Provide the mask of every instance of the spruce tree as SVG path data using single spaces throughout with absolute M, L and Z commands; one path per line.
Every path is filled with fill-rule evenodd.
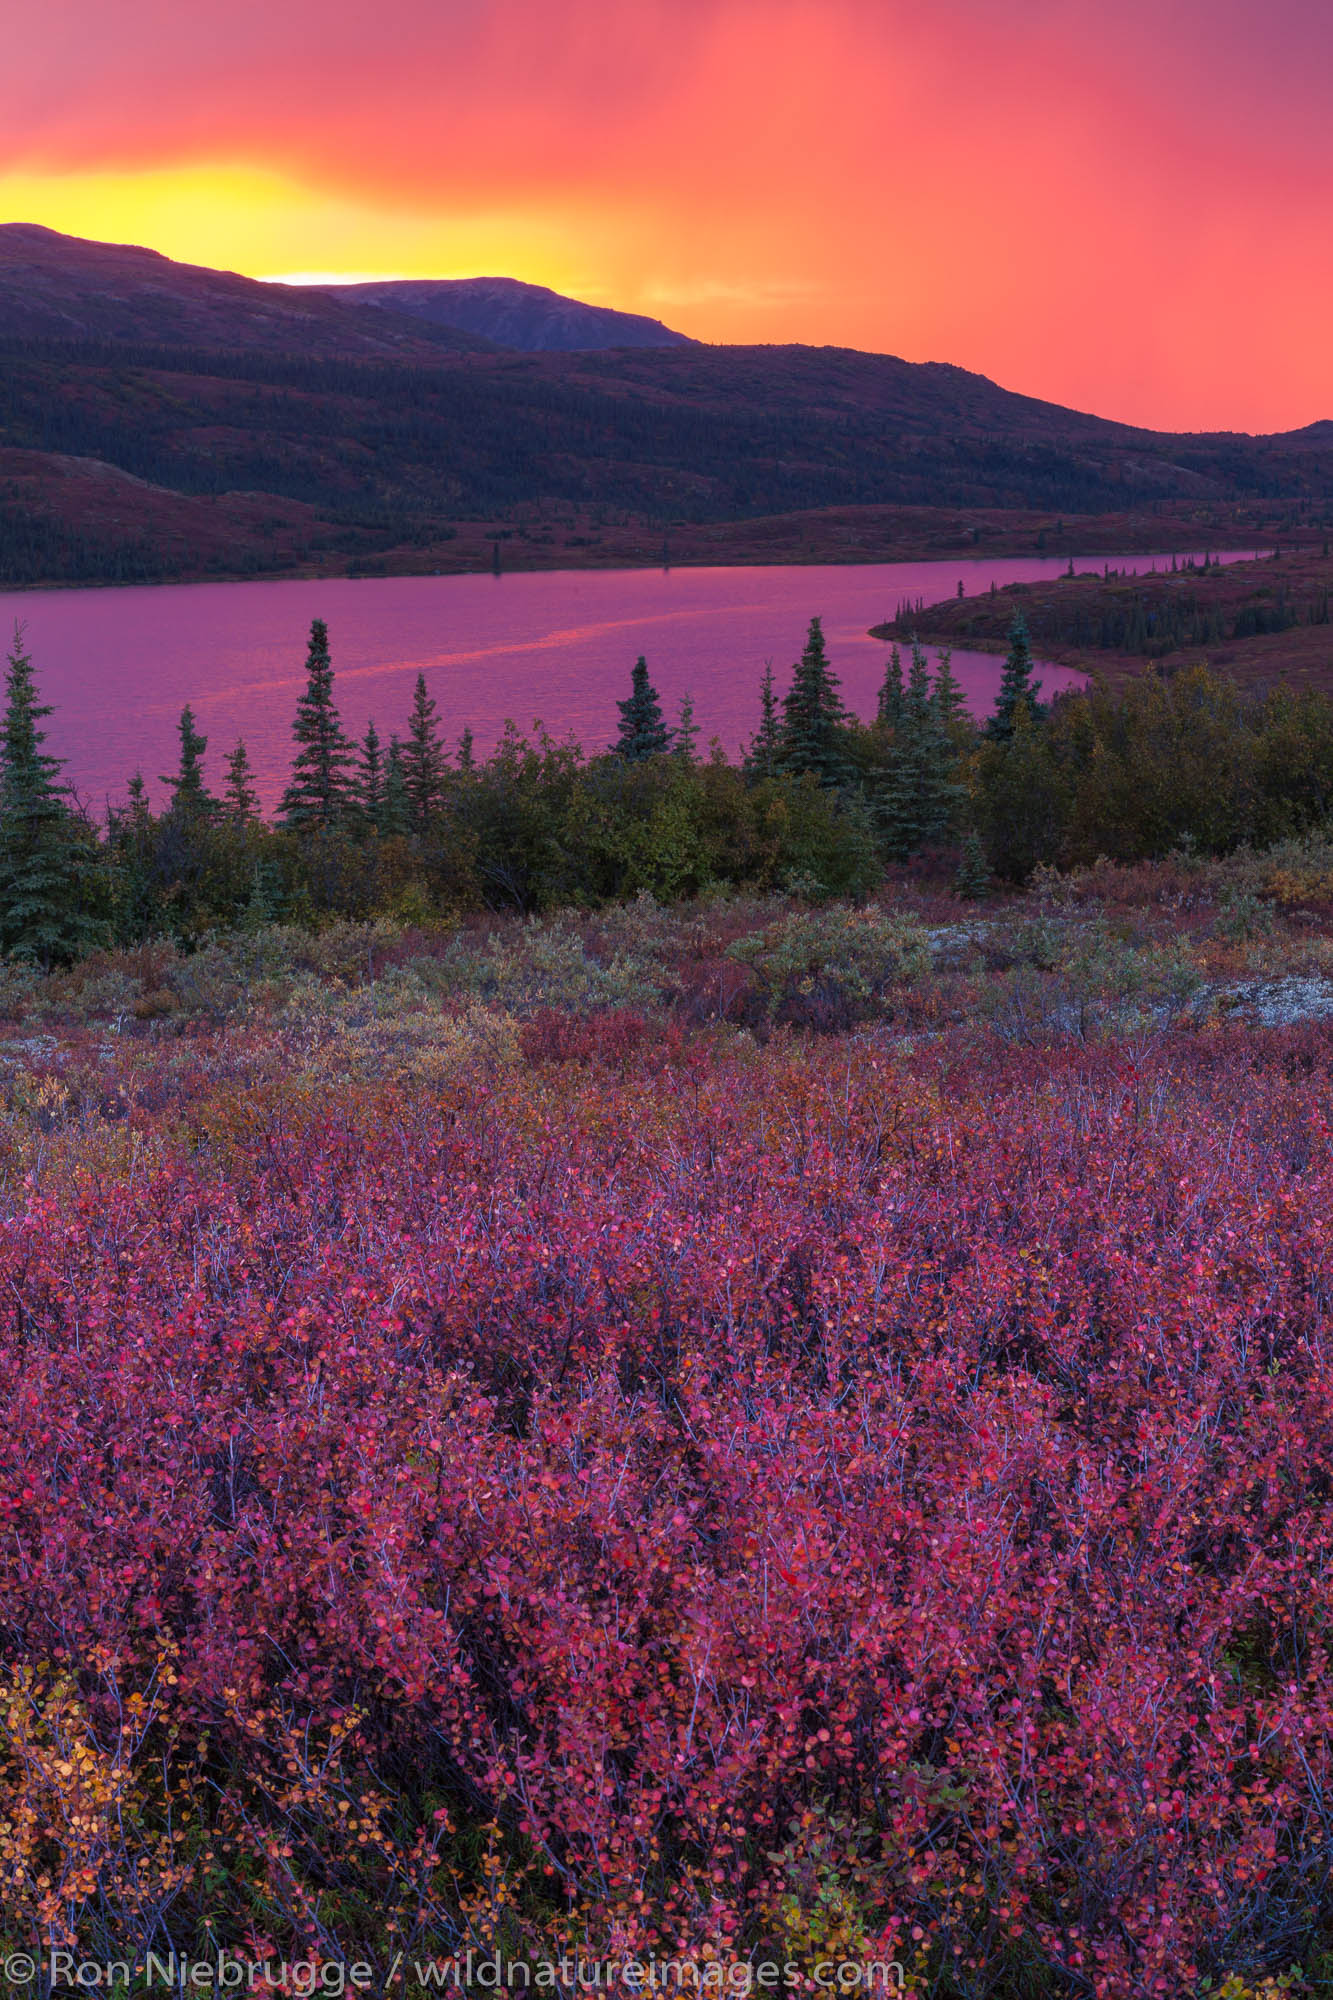
M 968 900 L 982 900 L 990 893 L 991 874 L 978 832 L 975 827 L 969 827 L 964 839 L 954 885 L 958 895 Z
M 411 831 L 411 803 L 407 791 L 403 766 L 403 750 L 398 738 L 392 737 L 385 760 L 384 781 L 379 811 L 378 830 L 383 837 L 404 837 Z
M 923 650 L 915 643 L 899 721 L 876 799 L 876 813 L 887 852 L 896 859 L 906 859 L 922 848 L 948 838 L 963 797 L 954 775 L 955 751 L 942 725 Z
M 371 718 L 361 743 L 357 779 L 357 800 L 358 814 L 365 826 L 371 829 L 378 828 L 382 805 L 384 781 L 384 763 L 376 725 Z
M 259 800 L 253 784 L 253 773 L 244 739 L 238 739 L 226 762 L 226 779 L 224 789 L 224 805 L 229 818 L 239 825 L 250 824 L 258 818 Z
M 699 730 L 694 718 L 694 704 L 692 695 L 686 693 L 681 699 L 676 727 L 672 735 L 671 744 L 673 754 L 684 763 L 693 763 L 696 759 Z
M 446 759 L 439 732 L 436 703 L 428 694 L 424 673 L 419 672 L 415 684 L 412 708 L 409 716 L 407 741 L 401 747 L 401 770 L 408 801 L 412 830 L 421 834 L 445 803 Z
M 666 752 L 671 748 L 671 734 L 664 722 L 659 697 L 651 682 L 645 656 L 640 655 L 632 671 L 630 695 L 627 700 L 617 703 L 621 718 L 612 753 L 629 762 L 638 762 Z
M 460 736 L 456 754 L 457 768 L 461 774 L 470 775 L 475 770 L 474 736 L 470 726 L 465 726 Z
M 325 621 L 315 618 L 311 627 L 306 666 L 307 686 L 298 703 L 292 731 L 297 745 L 290 781 L 281 801 L 280 814 L 287 825 L 299 831 L 327 831 L 345 822 L 352 795 L 350 773 L 354 753 L 340 723 L 333 696 L 333 675 Z
M 760 686 L 760 721 L 745 757 L 745 768 L 749 776 L 758 779 L 771 777 L 776 770 L 781 744 L 781 731 L 771 658 L 766 663 Z
M 162 777 L 161 781 L 172 791 L 169 811 L 181 817 L 201 818 L 210 816 L 216 803 L 207 792 L 203 780 L 203 760 L 208 740 L 197 732 L 191 707 L 187 704 L 182 710 L 177 726 L 180 745 L 179 765 L 176 774 Z
M 6 668 L 4 717 L 0 732 L 0 952 L 33 962 L 45 969 L 76 956 L 94 942 L 96 928 L 83 903 L 90 853 L 87 832 L 66 802 L 65 788 L 57 781 L 62 762 L 41 749 L 46 735 L 39 725 L 53 710 L 38 701 L 33 664 L 24 646 L 22 626 L 16 625 Z
M 968 711 L 962 687 L 952 669 L 952 649 L 942 648 L 937 653 L 932 699 L 937 721 L 946 738 L 955 749 L 960 749 L 974 738 L 974 727 Z
M 795 776 L 811 771 L 825 787 L 844 783 L 848 774 L 840 739 L 846 716 L 839 692 L 839 681 L 828 663 L 821 620 L 816 616 L 811 622 L 804 652 L 794 669 L 792 682 L 783 700 L 783 719 L 779 760 L 779 768 Z
M 108 844 L 115 911 L 114 922 L 118 939 L 139 939 L 150 934 L 160 921 L 160 899 L 155 867 L 157 841 L 155 824 L 143 775 L 137 770 L 127 782 L 127 804 L 108 809 Z
M 244 924 L 247 929 L 256 930 L 275 923 L 279 920 L 281 905 L 278 883 L 272 862 L 256 855 L 244 915 Z
M 896 729 L 901 719 L 904 701 L 904 681 L 900 651 L 896 643 L 892 648 L 878 695 L 877 708 L 877 719 L 883 725 Z
M 986 727 L 986 735 L 995 741 L 1007 741 L 1014 733 L 1016 713 L 1020 708 L 1026 710 L 1032 720 L 1038 720 L 1044 712 L 1037 699 L 1041 684 L 1033 679 L 1034 665 L 1026 622 L 1021 611 L 1016 611 L 1009 633 L 1009 651 L 1006 657 L 995 709 Z

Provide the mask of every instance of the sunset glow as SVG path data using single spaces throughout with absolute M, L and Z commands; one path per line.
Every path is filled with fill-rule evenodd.
M 1309 0 L 1171 0 L 1165 4 L 1046 0 L 1017 11 L 994 0 L 950 0 L 926 10 L 894 0 L 571 0 L 557 11 L 528 0 L 389 0 L 371 16 L 348 0 L 202 0 L 187 10 L 156 0 L 56 0 L 26 25 L 22 55 L 0 75 L 0 214 L 260 276 L 514 276 L 659 317 L 704 340 L 835 343 L 963 364 L 1034 395 L 1167 428 L 1286 429 L 1333 413 L 1326 331 L 1333 281 L 1320 247 L 1333 184 L 1320 82 L 1333 28 Z

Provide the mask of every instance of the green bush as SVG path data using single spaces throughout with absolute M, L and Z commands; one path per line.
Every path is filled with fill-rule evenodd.
M 485 941 L 453 940 L 435 961 L 414 961 L 410 969 L 440 992 L 474 995 L 518 1017 L 549 1008 L 588 1012 L 610 1007 L 655 1005 L 660 998 L 660 983 L 649 960 L 642 956 L 615 952 L 604 962 L 592 953 L 582 931 L 569 920 L 532 918 L 497 928 Z
M 930 973 L 931 961 L 929 938 L 914 918 L 890 915 L 874 905 L 859 908 L 840 906 L 790 912 L 774 924 L 730 944 L 726 956 L 753 968 L 769 1016 L 828 1021 L 868 1015 L 881 1010 L 891 992 Z

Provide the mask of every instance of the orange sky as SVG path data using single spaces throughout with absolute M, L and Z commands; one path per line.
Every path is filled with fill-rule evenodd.
M 291 0 L 42 0 L 0 66 L 0 215 L 89 236 L 146 243 L 173 256 L 257 274 L 512 275 L 657 316 L 703 339 L 839 343 L 966 365 L 1032 395 L 1166 428 L 1284 429 L 1330 415 L 1333 159 L 1326 102 L 1333 13 L 1309 0 L 859 0 Z

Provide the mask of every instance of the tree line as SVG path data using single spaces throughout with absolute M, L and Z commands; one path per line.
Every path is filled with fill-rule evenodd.
M 1196 593 L 1174 598 L 1140 592 L 1123 601 L 1096 606 L 1079 603 L 1043 611 L 1039 635 L 1049 643 L 1132 653 L 1155 659 L 1174 652 L 1304 626 L 1327 625 L 1330 621 L 1329 592 L 1323 589 L 1292 597 L 1280 585 L 1271 595 L 1229 608 L 1225 604 L 1203 602 Z
M 156 810 L 140 773 L 99 825 L 75 800 L 46 744 L 46 706 L 19 627 L 8 656 L 0 747 L 0 953 L 50 967 L 98 947 L 167 935 L 187 942 L 221 929 L 385 914 L 423 924 L 457 911 L 591 906 L 646 891 L 664 900 L 727 884 L 823 897 L 866 894 L 891 866 L 926 856 L 951 868 L 960 893 L 980 897 L 996 879 L 1019 882 L 1039 864 L 1146 858 L 1187 840 L 1210 852 L 1297 832 L 1333 814 L 1333 705 L 1313 691 L 1249 697 L 1203 668 L 1165 680 L 1151 673 L 1116 696 L 1095 688 L 1044 703 L 1022 614 L 1015 618 L 993 713 L 980 725 L 969 715 L 948 651 L 891 650 L 871 719 L 849 712 L 817 618 L 782 693 L 769 666 L 759 689 L 759 723 L 742 757 L 730 760 L 716 741 L 702 755 L 690 701 L 668 725 L 645 658 L 636 661 L 611 745 L 599 754 L 508 724 L 491 753 L 479 758 L 467 728 L 451 746 L 422 674 L 401 735 L 349 737 L 339 715 L 327 625 L 313 621 L 293 731 L 291 772 L 273 820 L 263 818 L 245 741 L 230 748 L 217 789 L 207 781 L 207 744 L 188 705 L 178 719 L 178 758 Z

